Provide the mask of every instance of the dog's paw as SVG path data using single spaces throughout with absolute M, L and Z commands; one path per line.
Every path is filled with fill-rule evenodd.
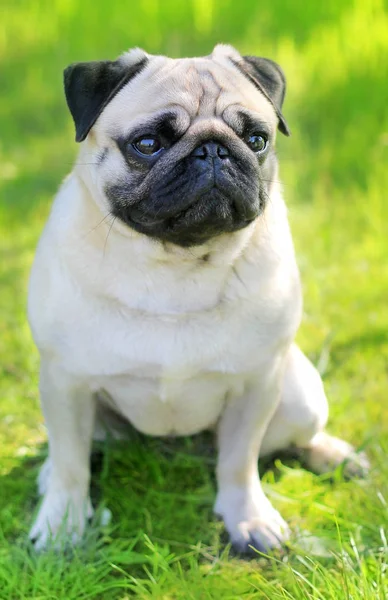
M 343 471 L 345 479 L 360 478 L 366 478 L 370 470 L 370 463 L 365 452 L 357 452 L 353 448 L 352 451 L 346 458 L 343 462 Z
M 49 491 L 44 495 L 44 497 L 36 519 L 30 531 L 29 538 L 33 543 L 36 550 L 40 551 L 52 546 L 55 548 L 61 548 L 63 544 L 69 544 L 74 545 L 79 542 L 84 532 L 86 521 L 93 516 L 93 509 L 90 500 L 79 493 L 69 493 L 64 490 Z
M 276 510 L 273 514 L 268 514 L 263 517 L 252 518 L 251 520 L 238 523 L 233 534 L 230 532 L 231 543 L 235 551 L 239 553 L 255 555 L 257 551 L 267 554 L 273 550 L 282 548 L 290 536 L 290 531 L 286 523 Z
M 277 510 L 274 509 L 263 493 L 255 494 L 239 489 L 233 489 L 218 495 L 215 507 L 215 513 L 222 517 L 229 535 L 233 547 L 237 552 L 247 554 L 257 554 L 257 551 L 268 554 L 272 550 L 281 548 L 286 543 L 290 536 L 290 531 L 288 526 Z
M 366 477 L 370 469 L 370 464 L 365 452 L 357 452 L 353 446 L 343 440 L 330 435 L 325 432 L 319 432 L 312 440 L 309 446 L 305 451 L 304 459 L 309 469 L 318 474 L 329 473 L 337 468 L 338 466 L 343 465 L 343 474 L 345 478 Z

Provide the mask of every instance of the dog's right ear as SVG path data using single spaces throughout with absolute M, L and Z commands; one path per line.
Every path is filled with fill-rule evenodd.
M 125 54 L 116 61 L 99 61 L 75 63 L 66 68 L 64 72 L 64 86 L 67 103 L 75 124 L 77 142 L 83 141 L 101 113 L 107 105 L 126 83 L 138 74 L 147 65 L 148 57 L 144 52 L 137 49 Z

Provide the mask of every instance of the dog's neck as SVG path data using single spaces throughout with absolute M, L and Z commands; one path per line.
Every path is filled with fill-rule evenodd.
M 273 272 L 283 252 L 278 253 L 279 247 L 289 244 L 289 233 L 284 205 L 280 194 L 271 195 L 271 200 L 262 215 L 248 227 L 232 234 L 221 235 L 200 246 L 185 248 L 156 241 L 134 231 L 102 210 L 100 203 L 96 199 L 97 190 L 89 188 L 86 181 L 73 172 L 69 184 L 77 187 L 74 220 L 77 229 L 74 244 L 78 246 L 81 237 L 83 246 L 74 256 L 73 273 L 78 270 L 79 257 L 83 255 L 89 266 L 80 271 L 84 288 L 89 283 L 95 295 L 104 295 L 114 299 L 131 310 L 162 315 L 181 315 L 215 309 L 225 300 L 230 301 L 229 294 L 232 285 L 233 296 L 245 297 L 250 295 L 254 287 L 265 285 L 267 274 Z M 231 285 L 237 279 L 240 283 Z M 288 254 L 294 256 L 291 249 Z

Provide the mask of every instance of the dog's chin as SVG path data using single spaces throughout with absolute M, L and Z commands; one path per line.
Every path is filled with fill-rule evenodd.
M 158 216 L 147 213 L 146 209 L 129 211 L 122 218 L 128 226 L 138 232 L 156 240 L 171 243 L 183 247 L 199 246 L 208 242 L 212 239 L 223 234 L 236 232 L 250 225 L 258 216 L 260 212 L 259 206 L 247 214 L 241 215 L 233 208 L 233 204 L 225 202 L 209 210 L 204 201 L 197 203 L 186 211 L 171 215 L 167 218 L 158 218 Z
M 209 222 L 205 223 L 201 226 L 197 226 L 180 224 L 179 227 L 175 226 L 173 219 L 159 223 L 138 223 L 128 218 L 127 224 L 134 230 L 147 236 L 153 239 L 174 244 L 186 248 L 205 244 L 216 237 L 226 233 L 232 233 L 248 226 L 254 219 L 247 220 L 234 223 L 233 226 L 226 227 L 222 227 L 218 224 Z

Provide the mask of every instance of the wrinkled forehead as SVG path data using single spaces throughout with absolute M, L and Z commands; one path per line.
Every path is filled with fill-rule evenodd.
M 277 117 L 270 102 L 240 72 L 236 67 L 208 58 L 172 59 L 157 56 L 151 59 L 145 69 L 124 87 L 120 91 L 107 106 L 95 125 L 96 132 L 105 132 L 113 136 L 128 128 L 135 122 L 142 122 L 153 114 L 168 110 L 173 111 L 183 119 L 192 122 L 205 118 L 225 118 L 242 111 L 256 116 L 275 133 L 277 125 Z

